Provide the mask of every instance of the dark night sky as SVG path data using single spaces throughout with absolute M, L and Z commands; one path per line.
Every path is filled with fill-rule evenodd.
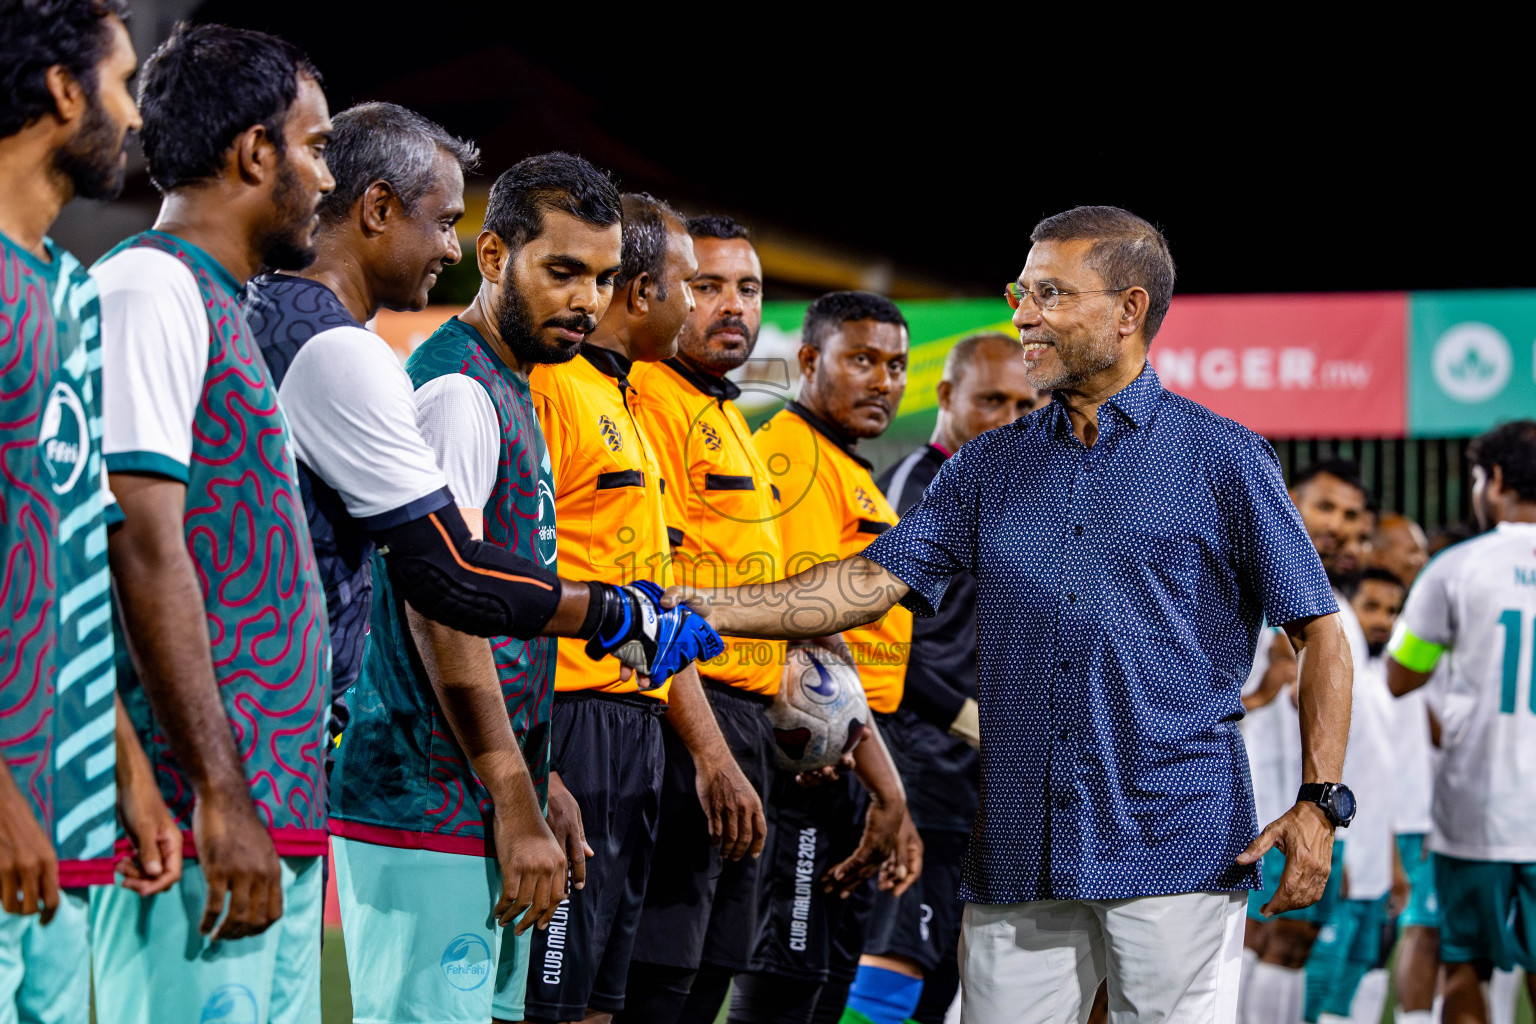
M 345 3 L 308 3 L 208 0 L 194 16 L 279 31 L 307 49 L 325 74 L 333 110 L 362 99 L 388 99 L 414 107 L 481 143 L 492 175 L 523 155 L 557 147 L 578 150 L 616 173 L 624 187 L 649 189 L 689 210 L 721 209 L 863 254 L 886 256 L 899 266 L 969 293 L 991 294 L 1019 271 L 1035 219 L 1080 202 L 1126 206 L 1164 227 L 1180 266 L 1180 292 L 1356 290 L 1530 286 L 1536 283 L 1527 242 L 1535 232 L 1523 122 L 1506 116 L 1504 94 L 1450 66 L 1411 62 L 1372 68 L 1348 45 L 1306 52 L 1276 45 L 1270 55 L 1211 43 L 1185 53 L 1151 45 L 1121 53 L 1110 38 L 1093 40 L 1101 54 L 1054 61 L 1031 54 L 1021 26 L 998 19 L 939 30 L 922 23 L 762 30 L 780 17 L 765 7 L 743 28 L 692 9 L 636 8 L 605 23 L 582 9 L 567 26 L 474 13 L 511 6 L 440 2 L 449 21 L 390 22 L 375 6 L 367 18 L 341 19 Z M 1082 32 L 1086 9 L 1028 16 L 1060 33 Z

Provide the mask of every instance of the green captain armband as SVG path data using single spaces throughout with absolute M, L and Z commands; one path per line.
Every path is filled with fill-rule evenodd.
M 1387 647 L 1387 652 L 1400 664 L 1412 671 L 1424 674 L 1432 672 L 1445 650 L 1444 646 L 1429 642 L 1415 636 L 1407 630 L 1403 622 L 1399 620 L 1395 627 Z

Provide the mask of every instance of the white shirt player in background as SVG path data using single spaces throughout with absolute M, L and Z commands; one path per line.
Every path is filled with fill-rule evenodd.
M 1432 736 L 1432 683 L 1395 701 L 1395 728 L 1393 736 L 1397 757 L 1395 820 L 1399 857 L 1409 884 L 1408 902 L 1397 919 L 1400 942 L 1396 957 L 1396 1019 L 1399 1024 L 1431 1024 L 1439 974 L 1439 906 L 1433 882 L 1434 864 L 1427 845 L 1430 831 L 1433 769 L 1438 756 Z M 1371 544 L 1370 561 L 1373 567 L 1391 572 L 1406 589 L 1411 587 L 1431 555 L 1428 540 L 1418 523 L 1396 512 L 1381 515 Z
M 1530 783 L 1536 768 L 1536 683 L 1532 652 L 1536 631 L 1536 420 L 1507 423 L 1477 438 L 1468 449 L 1473 466 L 1473 509 L 1486 533 L 1444 551 L 1424 569 L 1414 585 L 1390 645 L 1389 685 L 1398 696 L 1422 687 L 1442 661 L 1446 667 L 1442 712 L 1442 756 L 1435 778 L 1431 847 L 1436 855 L 1436 882 L 1443 915 L 1441 957 L 1446 966 L 1444 1015 L 1447 1020 L 1489 1020 L 1481 982 L 1491 966 L 1536 968 L 1536 916 L 1529 911 L 1536 898 L 1536 794 Z
M 1303 1015 L 1306 988 L 1304 970 L 1343 872 L 1343 856 L 1336 841 L 1330 880 L 1322 901 L 1307 908 L 1266 920 L 1258 910 L 1268 901 L 1263 892 L 1251 900 L 1244 947 L 1258 954 L 1241 984 L 1239 1019 L 1243 1024 L 1298 1024 Z M 1333 585 L 1357 575 L 1364 565 L 1365 543 L 1371 524 L 1365 490 L 1354 462 L 1325 459 L 1294 473 L 1289 492 Z M 1258 720 L 1244 726 L 1257 802 L 1272 798 L 1294 802 L 1300 783 L 1300 725 L 1292 695 L 1284 692 L 1259 711 Z M 1350 635 L 1351 653 L 1357 667 L 1365 661 L 1363 637 Z M 1281 866 L 1268 858 L 1262 866 L 1266 892 L 1273 884 L 1272 873 Z M 1338 600 L 1346 631 L 1355 623 L 1345 600 Z M 1255 695 L 1249 693 L 1244 702 L 1254 707 Z M 1289 795 L 1277 792 L 1282 785 L 1290 788 Z M 1348 831 L 1336 838 L 1348 840 Z
M 1350 737 L 1343 778 L 1356 795 L 1359 811 L 1349 829 L 1344 846 L 1342 896 L 1327 917 L 1308 965 L 1308 1021 L 1341 1022 L 1346 1020 L 1379 1021 L 1386 998 L 1385 952 L 1381 938 L 1387 921 L 1406 901 L 1408 883 L 1396 856 L 1395 834 L 1398 757 L 1393 737 L 1397 711 L 1387 687 L 1381 657 L 1403 603 L 1405 588 L 1395 576 L 1382 569 L 1368 569 L 1343 586 L 1349 601 L 1344 627 L 1356 654 Z

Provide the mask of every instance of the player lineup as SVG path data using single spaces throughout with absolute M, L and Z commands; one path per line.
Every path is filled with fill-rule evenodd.
M 488 167 L 476 143 L 401 105 L 368 100 L 332 111 L 321 66 L 280 36 L 217 24 L 178 24 L 150 55 L 133 51 L 126 0 L 5 0 L 0 33 L 8 74 L 0 117 L 0 601 L 0 1021 L 320 1022 L 326 892 L 336 894 L 354 1021 L 858 1024 L 1128 1021 L 1511 1021 L 1536 942 L 1525 909 L 1536 881 L 1536 809 L 1522 785 L 1536 733 L 1536 421 L 1510 421 L 1470 441 L 1475 529 L 1432 535 L 1374 498 L 1353 461 L 1324 457 L 1284 477 L 1267 441 L 1165 388 L 1146 355 L 1174 297 L 1175 263 L 1159 227 L 1118 206 L 1081 206 L 1041 219 L 996 303 L 1013 328 L 958 337 L 943 360 L 933 437 L 882 469 L 865 456 L 907 394 L 911 328 L 900 305 L 874 291 L 831 291 L 808 304 L 781 409 L 754 425 L 734 379 L 762 333 L 764 270 L 751 225 L 713 212 L 688 215 L 578 154 L 551 151 Z M 135 138 L 162 203 L 155 221 L 87 267 L 48 236 L 66 202 L 119 196 Z M 380 310 L 421 311 L 449 266 L 477 271 L 478 290 L 402 360 L 369 326 Z M 492 184 L 470 245 L 465 191 L 478 177 Z

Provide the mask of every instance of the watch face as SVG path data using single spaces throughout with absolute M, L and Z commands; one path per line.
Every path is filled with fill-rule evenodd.
M 1351 790 L 1347 786 L 1339 785 L 1334 788 L 1329 797 L 1335 819 L 1342 824 L 1347 824 L 1351 822 L 1356 812 L 1356 800 Z

